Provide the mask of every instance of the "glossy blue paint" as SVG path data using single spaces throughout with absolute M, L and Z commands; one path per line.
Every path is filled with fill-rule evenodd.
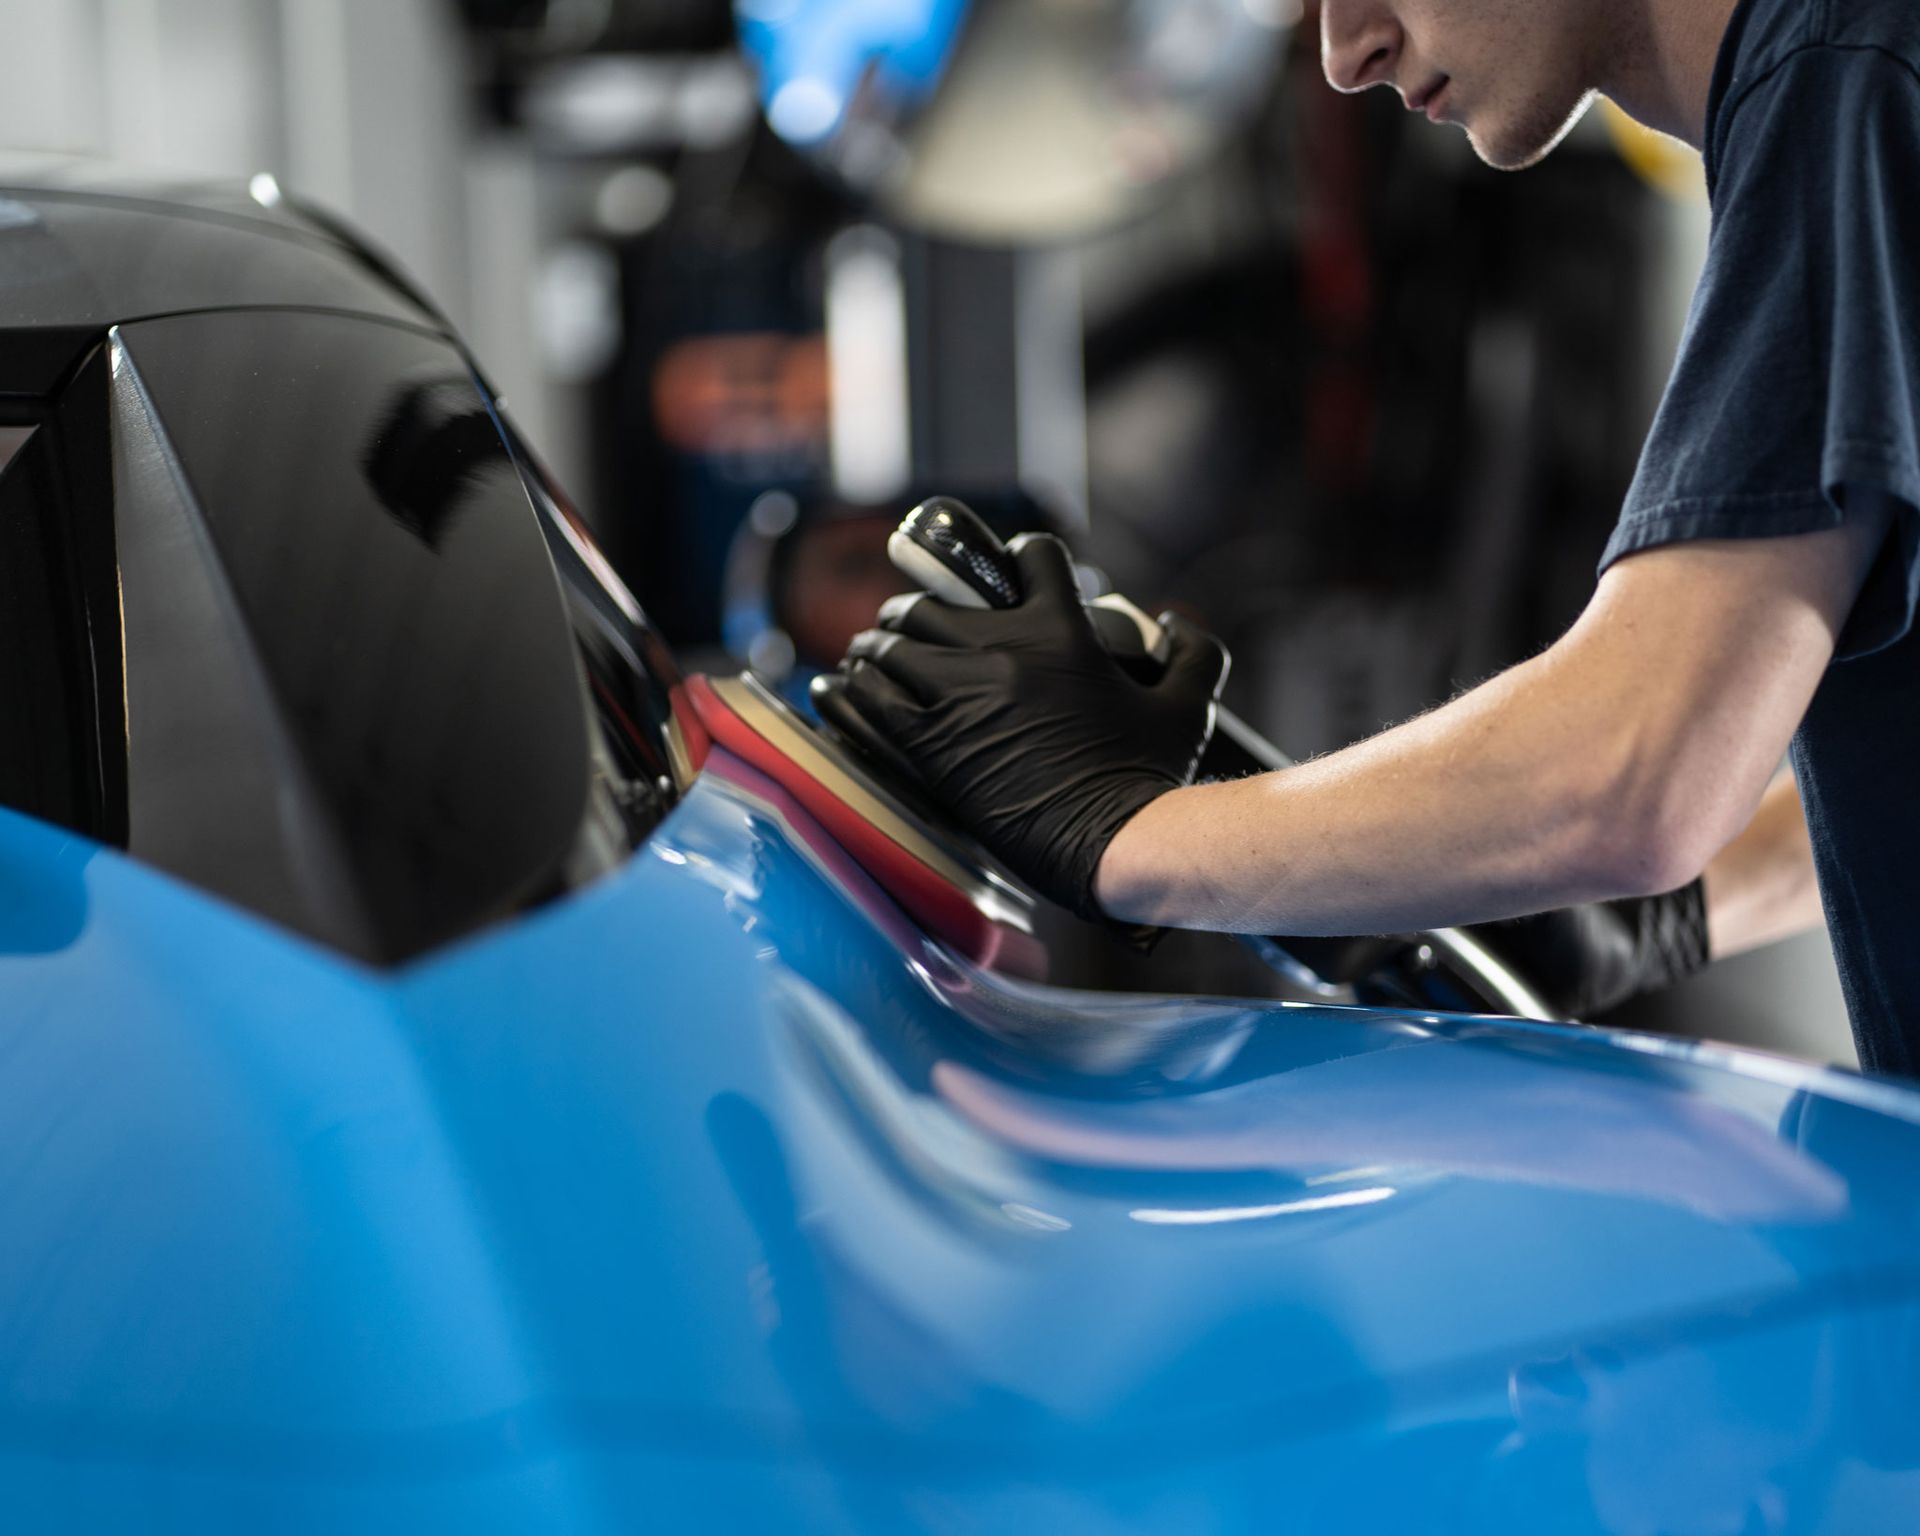
M 1920 1096 L 1846 1075 L 1725 1052 L 1546 1026 L 1320 1008 L 1074 994 L 972 972 L 926 940 L 772 787 L 724 760 L 700 780 L 643 854 L 596 886 L 397 973 L 364 971 L 105 850 L 0 812 L 0 1503 L 22 1529 L 1063 1531 L 1911 1531 L 1920 1515 L 1920 1221 L 1909 1171 L 1920 1156 Z

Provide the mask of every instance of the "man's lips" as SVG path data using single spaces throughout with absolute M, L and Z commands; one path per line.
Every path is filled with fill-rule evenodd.
M 1431 120 L 1438 121 L 1435 110 L 1450 83 L 1450 77 L 1442 74 L 1417 93 L 1407 98 L 1406 107 L 1411 112 L 1424 112 Z

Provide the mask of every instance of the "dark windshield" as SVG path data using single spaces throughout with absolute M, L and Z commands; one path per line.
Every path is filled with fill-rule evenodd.
M 51 428 L 0 424 L 0 804 L 96 836 L 106 829 L 96 775 L 95 707 L 83 606 L 65 532 L 59 472 Z
M 97 393 L 113 422 L 113 529 L 124 617 L 127 845 L 134 854 L 366 960 L 401 960 L 592 877 L 632 849 L 675 793 L 664 678 L 649 677 L 645 623 L 632 613 L 622 649 L 595 610 L 618 604 L 572 548 L 556 551 L 555 500 L 531 462 L 515 455 L 457 347 L 409 327 L 330 314 L 253 311 L 183 315 L 126 325 L 68 392 L 77 412 Z M 619 720 L 599 700 L 623 695 Z

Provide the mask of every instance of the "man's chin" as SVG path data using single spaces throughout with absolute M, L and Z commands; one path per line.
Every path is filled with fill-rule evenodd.
M 1484 136 L 1468 124 L 1466 132 L 1471 146 L 1478 158 L 1489 167 L 1501 171 L 1520 171 L 1536 165 L 1550 153 L 1553 146 L 1551 142 L 1544 145 L 1534 143 L 1531 147 L 1512 141 Z
M 1570 112 L 1539 115 L 1525 123 L 1478 127 L 1470 120 L 1464 125 L 1471 147 L 1483 162 L 1495 170 L 1512 171 L 1527 169 L 1541 162 L 1569 135 L 1591 105 L 1593 95 L 1583 97 Z

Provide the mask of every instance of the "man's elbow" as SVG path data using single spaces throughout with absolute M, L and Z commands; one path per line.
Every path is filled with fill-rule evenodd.
M 1611 846 L 1597 850 L 1592 865 L 1592 884 L 1597 900 L 1659 895 L 1685 886 L 1700 875 L 1713 855 L 1690 839 L 1679 840 L 1658 831 L 1638 826 L 1623 830 Z
M 1759 792 L 1747 794 L 1745 785 L 1722 778 L 1704 781 L 1678 768 L 1661 776 L 1604 787 L 1588 819 L 1590 831 L 1587 860 L 1596 894 L 1604 899 L 1653 896 L 1681 888 L 1700 876 L 1714 856 L 1740 833 L 1757 805 Z

